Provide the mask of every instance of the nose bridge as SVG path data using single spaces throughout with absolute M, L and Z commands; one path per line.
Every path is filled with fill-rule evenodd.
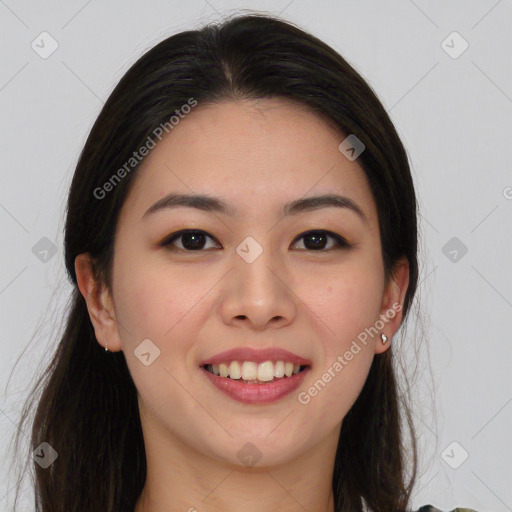
M 285 324 L 292 320 L 295 313 L 295 304 L 293 298 L 293 294 L 286 285 L 286 270 L 283 264 L 279 259 L 278 252 L 271 251 L 268 243 L 269 237 L 260 237 L 261 243 L 252 237 L 247 237 L 237 246 L 232 269 L 230 273 L 230 284 L 223 299 L 222 311 L 226 322 L 232 322 L 236 319 L 242 319 L 258 327 L 266 326 L 271 321 L 275 322 L 279 320 L 280 324 Z
M 281 266 L 277 260 L 276 253 L 271 251 L 269 247 L 258 249 L 250 242 L 246 242 L 245 245 L 241 244 L 237 250 L 238 258 L 235 259 L 235 271 L 239 273 L 244 283 L 244 286 L 248 292 L 259 294 L 272 294 L 279 293 L 277 280 L 274 274 Z

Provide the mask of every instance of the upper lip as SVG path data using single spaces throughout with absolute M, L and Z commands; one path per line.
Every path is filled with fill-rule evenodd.
M 311 365 L 311 361 L 284 349 L 278 348 L 255 349 L 248 347 L 241 347 L 219 353 L 205 359 L 198 364 L 201 366 L 212 364 L 217 364 L 226 363 L 234 361 L 249 361 L 258 363 L 262 363 L 268 361 L 279 361 L 290 362 L 296 365 L 306 366 Z

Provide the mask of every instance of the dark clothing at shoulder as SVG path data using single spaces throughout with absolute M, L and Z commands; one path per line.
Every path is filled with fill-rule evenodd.
M 426 505 L 422 507 L 416 512 L 444 512 L 439 509 L 431 505 Z M 478 512 L 473 509 L 465 508 L 459 508 L 459 507 L 449 512 Z

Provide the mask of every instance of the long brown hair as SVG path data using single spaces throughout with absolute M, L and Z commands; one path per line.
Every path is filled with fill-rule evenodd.
M 403 307 L 404 320 L 415 295 L 418 277 L 417 248 L 417 205 L 407 155 L 391 121 L 372 89 L 347 61 L 322 41 L 289 23 L 265 14 L 237 16 L 198 30 L 183 32 L 165 39 L 141 57 L 122 78 L 103 107 L 82 149 L 69 192 L 65 230 L 65 264 L 73 287 L 62 336 L 51 361 L 33 389 L 23 411 L 16 440 L 16 447 L 34 401 L 37 405 L 31 425 L 31 450 L 46 442 L 58 452 L 58 458 L 47 470 L 28 458 L 34 471 L 35 505 L 36 512 L 132 512 L 146 479 L 146 458 L 135 387 L 122 352 L 105 353 L 96 340 L 84 299 L 78 289 L 74 265 L 76 255 L 87 252 L 94 257 L 96 275 L 110 288 L 114 237 L 118 216 L 139 167 L 138 164 L 120 180 L 104 199 L 96 193 L 148 138 L 155 139 L 155 128 L 167 122 L 174 112 L 193 97 L 200 105 L 228 99 L 282 97 L 302 103 L 339 128 L 341 134 L 355 134 L 367 147 L 358 159 L 367 177 L 377 207 L 385 273 L 389 279 L 399 258 L 405 256 L 409 262 L 410 280 Z M 404 511 L 408 507 L 417 464 L 415 436 L 407 401 L 398 395 L 393 348 L 375 357 L 364 388 L 342 423 L 332 482 L 336 511 L 362 512 L 363 508 L 376 512 Z M 405 447 L 403 425 L 409 429 L 410 444 Z

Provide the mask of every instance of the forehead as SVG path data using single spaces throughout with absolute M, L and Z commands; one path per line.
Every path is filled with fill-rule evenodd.
M 152 204 L 171 192 L 210 194 L 222 198 L 228 203 L 237 205 L 236 210 L 242 215 L 246 212 L 244 207 L 275 210 L 283 204 L 308 195 L 336 193 L 348 196 L 360 205 L 369 219 L 376 216 L 373 200 L 364 172 L 356 161 L 350 161 L 339 151 L 338 146 L 346 136 L 333 125 L 311 111 L 305 106 L 286 100 L 274 99 L 230 101 L 196 106 L 192 112 L 181 119 L 144 160 L 125 204 L 129 210 L 140 217 Z

